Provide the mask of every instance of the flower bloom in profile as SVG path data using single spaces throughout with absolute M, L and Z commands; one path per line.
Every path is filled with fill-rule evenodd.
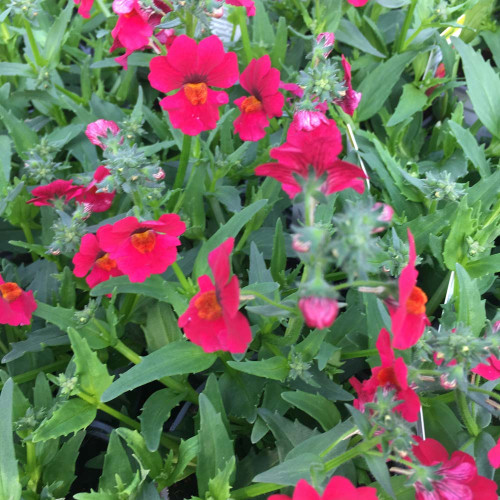
M 102 143 L 101 138 L 105 138 L 109 136 L 110 133 L 115 136 L 120 132 L 120 127 L 113 121 L 101 119 L 94 122 L 89 123 L 86 129 L 85 134 L 91 143 L 98 146 L 102 149 L 106 149 L 106 145 Z
M 379 387 L 389 391 L 395 391 L 394 399 L 402 402 L 393 409 L 409 422 L 414 422 L 417 420 L 420 408 L 420 401 L 417 394 L 408 384 L 407 377 L 408 369 L 403 358 L 395 358 L 393 348 L 392 350 L 390 336 L 388 330 L 382 329 L 376 344 L 381 360 L 381 366 L 372 368 L 372 374 L 371 378 L 362 382 L 353 377 L 349 381 L 358 394 L 358 398 L 354 400 L 354 406 L 364 412 L 364 405 L 373 401 Z
M 163 273 L 177 259 L 177 246 L 181 244 L 178 238 L 184 231 L 186 227 L 177 214 L 163 214 L 158 221 L 151 221 L 139 222 L 136 217 L 130 216 L 118 221 L 112 225 L 105 225 L 98 229 L 97 236 L 101 249 L 108 254 L 109 258 L 115 261 L 119 269 L 128 276 L 131 282 L 144 282 L 150 275 Z
M 54 206 L 54 203 L 61 202 L 65 204 L 78 195 L 80 187 L 73 184 L 72 180 L 63 180 L 59 179 L 48 184 L 34 188 L 31 193 L 34 197 L 26 202 L 38 206 Z
M 414 437 L 418 444 L 413 447 L 413 453 L 423 466 L 440 466 L 435 473 L 437 479 L 429 479 L 433 491 L 428 490 L 424 484 L 418 481 L 414 485 L 416 492 L 416 500 L 450 500 L 454 499 L 481 500 L 498 500 L 496 482 L 479 475 L 478 476 L 476 464 L 473 457 L 463 451 L 454 451 L 450 458 L 445 447 L 435 440 L 430 438 L 423 440 L 418 437 Z
M 75 276 L 80 277 L 86 276 L 85 280 L 91 289 L 98 284 L 109 279 L 109 278 L 123 275 L 123 272 L 119 269 L 115 260 L 110 258 L 108 254 L 101 249 L 98 238 L 94 234 L 90 234 L 83 235 L 78 253 L 73 257 L 74 271 Z
M 492 467 L 496 468 L 500 468 L 500 439 L 499 439 L 494 447 L 489 450 L 488 454 L 488 458 L 490 463 Z
M 305 296 L 298 300 L 298 306 L 301 311 L 308 326 L 312 328 L 324 329 L 332 325 L 337 316 L 339 308 L 338 303 L 335 299 L 329 297 L 311 296 Z
M 298 110 L 294 115 L 293 120 L 296 128 L 300 131 L 302 130 L 310 132 L 322 124 L 328 124 L 329 120 L 326 116 L 323 111 L 317 110 Z
M 239 79 L 238 66 L 236 53 L 225 53 L 221 40 L 213 34 L 198 43 L 184 34 L 175 39 L 166 56 L 158 56 L 153 58 L 150 63 L 150 72 L 148 77 L 152 87 L 166 94 L 179 89 L 176 93 L 163 98 L 159 103 L 168 113 L 173 127 L 180 129 L 185 134 L 193 136 L 203 131 L 216 128 L 219 117 L 219 106 L 227 104 L 229 99 L 226 92 L 214 90 L 210 87 L 229 88 Z
M 344 78 L 347 89 L 345 92 L 345 96 L 341 99 L 335 100 L 335 104 L 337 104 L 341 107 L 343 111 L 353 117 L 354 112 L 358 106 L 361 100 L 362 94 L 353 90 L 352 83 L 351 70 L 351 66 L 346 59 L 342 53 L 342 58 L 341 62 L 344 69 Z
M 189 340 L 198 345 L 206 352 L 212 352 L 220 350 L 235 353 L 244 353 L 253 338 L 248 321 L 244 315 L 238 310 L 240 291 L 238 278 L 234 275 L 230 278 L 230 255 L 234 246 L 234 238 L 230 238 L 208 254 L 208 262 L 214 278 L 213 283 L 208 275 L 200 276 L 198 280 L 200 291 L 192 298 L 186 311 L 180 317 L 178 323 Z
M 230 5 L 237 6 L 242 6 L 246 8 L 246 12 L 248 17 L 254 16 L 256 14 L 256 10 L 255 5 L 253 0 L 225 0 L 225 3 Z
M 139 0 L 113 0 L 113 10 L 119 17 L 115 26 L 111 33 L 114 40 L 113 44 L 110 49 L 111 52 L 118 48 L 125 48 L 125 53 L 114 60 L 127 70 L 127 59 L 134 51 L 141 50 L 150 44 L 154 29 L 161 21 L 162 15 L 152 9 L 143 7 Z M 167 14 L 171 10 L 166 4 L 160 1 L 155 1 L 155 7 Z
M 234 120 L 235 132 L 239 134 L 241 139 L 245 141 L 257 141 L 266 136 L 265 128 L 269 125 L 269 119 L 281 116 L 284 103 L 284 97 L 278 90 L 280 83 L 280 71 L 271 67 L 271 61 L 269 55 L 265 55 L 259 59 L 253 59 L 240 76 L 240 85 L 251 95 L 247 97 L 241 97 L 234 102 L 242 113 Z
M 330 32 L 323 32 L 318 35 L 315 42 L 319 44 L 322 43 L 324 48 L 333 47 L 335 42 L 335 37 L 334 33 Z M 323 55 L 326 59 L 330 54 L 332 50 L 333 49 L 331 49 L 324 52 Z
M 370 487 L 361 487 L 357 488 L 346 478 L 342 476 L 333 476 L 326 487 L 322 496 L 304 479 L 299 480 L 293 493 L 293 497 L 280 494 L 271 495 L 267 500 L 377 500 L 376 488 Z
M 424 291 L 416 285 L 418 273 L 415 267 L 416 256 L 414 238 L 408 228 L 409 254 L 409 260 L 408 264 L 402 271 L 398 281 L 399 295 L 399 299 L 397 304 L 391 301 L 387 302 L 391 320 L 393 339 L 393 347 L 402 350 L 407 349 L 415 345 L 422 335 L 426 326 L 431 325 L 426 315 L 426 309 L 427 297 Z
M 106 167 L 101 165 L 96 170 L 93 177 L 93 180 L 86 186 L 81 187 L 80 191 L 75 198 L 75 201 L 84 205 L 85 209 L 91 212 L 103 212 L 108 210 L 111 206 L 115 195 L 114 191 L 110 193 L 106 192 L 98 192 L 96 185 L 109 175 L 110 171 Z
M 324 179 L 319 189 L 326 195 L 349 188 L 361 193 L 365 190 L 363 181 L 366 177 L 361 168 L 337 158 L 342 149 L 341 134 L 333 120 L 328 120 L 327 123 L 322 123 L 310 132 L 298 130 L 293 121 L 288 131 L 286 142 L 278 147 L 271 149 L 270 156 L 278 163 L 268 163 L 258 166 L 255 171 L 256 175 L 270 176 L 282 183 L 283 190 L 292 198 L 303 190 L 302 186 L 295 177 L 301 177 L 306 181 L 309 177 L 310 169 L 313 169 L 316 180 Z
M 81 16 L 85 18 L 89 18 L 90 16 L 90 11 L 93 5 L 94 0 L 74 0 L 74 3 L 78 5 L 79 4 L 78 12 Z
M 31 320 L 32 314 L 36 309 L 37 305 L 31 290 L 27 292 L 23 290 L 14 282 L 5 282 L 0 275 L 0 324 L 5 324 L 13 326 L 29 325 Z

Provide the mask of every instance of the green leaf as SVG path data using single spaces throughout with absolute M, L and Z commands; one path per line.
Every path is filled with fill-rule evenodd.
M 12 415 L 12 407 L 13 391 L 14 385 L 13 381 L 10 377 L 5 383 L 0 394 L 0 440 L 1 444 L 0 449 L 0 498 L 7 500 L 19 500 L 21 497 L 21 492 L 22 488 L 19 480 L 17 462 L 15 455 L 13 440 Z
M 8 136 L 2 135 L 0 138 L 0 151 L 2 151 L 2 155 L 0 155 L 0 192 L 4 191 L 3 190 L 9 183 L 11 168 L 11 159 L 12 153 L 11 148 L 11 144 L 10 140 Z
M 49 144 L 55 148 L 60 149 L 83 131 L 85 127 L 81 124 L 71 124 L 64 127 L 57 128 L 47 136 L 47 140 Z
M 334 404 L 319 394 L 312 394 L 301 391 L 295 391 L 293 392 L 284 392 L 280 395 L 283 399 L 306 413 L 320 423 L 324 430 L 328 430 L 334 427 L 340 420 L 340 414 Z
M 123 484 L 128 484 L 128 483 L 133 475 L 133 471 L 127 454 L 115 429 L 110 436 L 110 437 L 104 461 L 102 474 L 99 480 L 99 489 L 101 490 L 114 491 L 117 484 L 116 474 L 120 477 Z
M 252 20 L 253 38 L 254 44 L 258 46 L 261 42 L 270 48 L 273 47 L 275 40 L 274 30 L 268 15 L 267 10 L 261 0 L 255 0 L 256 13 Z
M 89 395 L 95 397 L 98 402 L 103 392 L 110 386 L 113 381 L 113 377 L 108 372 L 106 365 L 101 362 L 96 353 L 91 350 L 87 342 L 75 329 L 70 327 L 68 333 L 74 354 L 74 360 L 76 367 L 76 375 L 78 378 L 79 388 Z
M 272 65 L 273 67 L 277 67 L 279 69 L 283 66 L 286 54 L 287 47 L 288 33 L 288 25 L 286 20 L 284 17 L 280 17 L 277 24 L 276 33 L 276 38 L 274 43 L 273 48 L 270 54 Z
M 281 273 L 284 273 L 286 266 L 287 256 L 286 258 L 285 240 L 283 230 L 283 226 L 281 218 L 277 218 L 276 223 L 273 241 L 273 247 L 272 253 L 270 270 L 274 280 L 279 281 L 280 279 Z
M 72 4 L 68 3 L 65 8 L 47 32 L 47 36 L 43 53 L 43 57 L 54 66 L 59 56 L 59 52 L 63 46 L 65 37 L 69 36 L 69 32 L 67 29 L 68 24 L 71 19 L 74 9 Z
M 230 498 L 231 481 L 231 477 L 234 476 L 235 470 L 235 457 L 233 456 L 226 464 L 225 469 L 220 470 L 215 477 L 209 480 L 208 487 L 208 493 L 210 500 L 226 500 Z
M 412 84 L 407 84 L 403 86 L 403 92 L 400 98 L 394 113 L 386 124 L 387 127 L 392 127 L 404 121 L 414 115 L 416 112 L 421 111 L 427 102 L 427 96 L 423 91 L 418 89 Z
M 215 361 L 217 357 L 212 353 L 205 353 L 202 348 L 192 343 L 183 340 L 171 343 L 163 347 L 143 358 L 142 362 L 125 372 L 116 380 L 111 385 L 104 393 L 100 400 L 104 402 L 109 401 L 130 390 L 166 376 L 178 375 L 196 373 L 209 368 Z
M 148 398 L 144 404 L 139 420 L 141 421 L 141 433 L 143 436 L 147 447 L 149 451 L 156 451 L 159 445 L 164 423 L 167 421 L 173 408 L 174 408 L 184 399 L 184 394 L 178 394 L 168 388 L 157 391 Z
M 476 280 L 471 279 L 467 272 L 458 262 L 456 265 L 456 274 L 458 281 L 459 293 L 455 303 L 457 311 L 457 319 L 470 326 L 471 330 L 475 335 L 479 335 L 486 321 L 485 305 L 485 301 L 481 299 Z
M 500 273 L 500 253 L 499 253 L 473 261 L 468 262 L 465 267 L 468 274 L 473 278 L 479 278 L 485 275 L 492 275 L 496 273 Z
M 375 70 L 367 75 L 357 90 L 362 93 L 362 98 L 359 106 L 357 110 L 357 121 L 365 121 L 373 116 L 380 110 L 391 93 L 393 88 L 399 79 L 405 67 L 415 56 L 416 52 L 407 52 L 402 54 L 398 54 L 392 57 L 388 60 L 376 66 Z
M 488 453 L 496 444 L 495 439 L 487 432 L 483 431 L 475 438 L 474 445 L 474 456 L 476 459 L 477 471 L 479 475 L 492 480 L 494 476 L 495 470 L 491 465 L 488 458 Z
M 458 38 L 453 37 L 452 42 L 461 56 L 469 95 L 474 109 L 479 119 L 493 135 L 500 137 L 500 115 L 498 111 L 500 108 L 500 77 L 493 69 L 489 63 L 484 60 L 480 53 L 475 51 L 472 47 Z
M 445 242 L 443 255 L 445 264 L 449 270 L 454 270 L 457 262 L 464 266 L 468 259 L 466 237 L 471 235 L 474 231 L 475 225 L 472 214 L 472 209 L 467 206 L 467 195 L 461 201 L 456 212 L 454 220 L 451 226 L 450 232 Z
M 198 253 L 193 270 L 193 276 L 200 276 L 207 273 L 209 269 L 207 259 L 210 252 L 225 241 L 228 237 L 236 237 L 239 232 L 253 217 L 258 212 L 267 205 L 267 199 L 261 199 L 246 207 L 232 217 L 225 225 L 221 227 L 211 236 L 209 240 L 204 243 Z
M 33 442 L 45 441 L 70 434 L 86 428 L 96 417 L 97 411 L 96 407 L 81 399 L 77 398 L 71 398 L 60 405 L 54 412 L 50 418 L 44 421 L 33 434 Z
M 184 471 L 188 465 L 194 458 L 198 456 L 199 452 L 199 439 L 198 435 L 196 435 L 186 441 L 182 440 L 179 449 L 178 461 L 174 470 L 169 479 L 171 485 L 172 484 L 177 481 L 178 478 L 181 477 Z
M 393 490 L 390 478 L 389 471 L 386 464 L 386 459 L 382 457 L 370 455 L 368 452 L 364 457 L 371 473 L 375 479 L 394 500 L 396 498 Z
M 335 36 L 336 40 L 359 49 L 364 52 L 380 58 L 385 58 L 386 56 L 375 48 L 362 33 L 358 28 L 358 27 L 346 19 L 342 18 L 340 22 L 340 25 L 335 32 Z
M 228 462 L 234 459 L 233 444 L 228 434 L 220 414 L 216 412 L 211 402 L 204 394 L 200 394 L 199 402 L 200 414 L 200 429 L 198 434 L 199 440 L 199 452 L 197 464 L 197 476 L 199 495 L 203 497 L 209 489 L 209 484 L 210 480 L 216 477 L 218 473 L 226 468 Z
M 23 77 L 36 78 L 33 69 L 27 64 L 8 62 L 0 62 L 0 76 L 14 76 Z
M 0 106 L 0 116 L 1 120 L 7 129 L 14 143 L 16 150 L 21 157 L 26 156 L 27 151 L 36 145 L 38 141 L 38 135 L 23 122 L 14 116 L 11 112 L 6 110 L 4 107 Z
M 256 376 L 275 380 L 284 381 L 288 375 L 290 368 L 287 360 L 283 357 L 275 357 L 257 361 L 246 361 L 242 362 L 228 361 L 228 365 L 236 370 Z
M 146 323 L 142 328 L 144 332 L 149 353 L 155 351 L 168 344 L 182 339 L 183 335 L 177 323 L 177 319 L 172 310 L 171 306 L 166 303 L 158 302 L 148 309 Z

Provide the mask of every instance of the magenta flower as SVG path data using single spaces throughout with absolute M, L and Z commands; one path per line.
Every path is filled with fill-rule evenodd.
M 239 79 L 238 66 L 236 53 L 225 53 L 221 40 L 213 34 L 198 43 L 184 34 L 175 39 L 166 56 L 159 56 L 152 59 L 150 63 L 150 72 L 148 77 L 152 87 L 164 93 L 170 93 L 175 90 L 180 89 L 175 93 L 161 99 L 160 104 L 168 113 L 173 127 L 180 129 L 185 134 L 194 136 L 203 131 L 216 128 L 219 117 L 219 107 L 228 103 L 228 96 L 226 92 L 214 90 L 210 87 L 229 88 Z
M 351 67 L 346 59 L 343 54 L 341 63 L 344 69 L 344 74 L 345 84 L 347 88 L 345 95 L 342 99 L 335 100 L 335 104 L 338 104 L 343 110 L 343 111 L 353 117 L 354 112 L 358 106 L 362 98 L 362 94 L 353 90 L 352 85 L 351 78 Z
M 492 467 L 496 468 L 500 468 L 500 439 L 499 439 L 494 447 L 489 450 L 488 454 L 488 458 L 490 463 Z
M 94 0 L 74 0 L 74 3 L 78 5 L 79 4 L 78 12 L 81 16 L 85 18 L 89 18 L 90 16 L 90 11 L 93 5 Z
M 234 120 L 235 132 L 239 134 L 241 139 L 245 141 L 257 141 L 266 136 L 265 128 L 269 125 L 269 119 L 281 116 L 284 103 L 284 97 L 278 90 L 280 83 L 280 72 L 276 69 L 271 67 L 271 60 L 267 54 L 257 60 L 253 59 L 240 76 L 240 85 L 251 95 L 247 97 L 241 97 L 234 101 L 242 113 Z
M 37 306 L 32 290 L 27 292 L 23 290 L 15 282 L 5 282 L 0 275 L 0 324 L 5 324 L 13 326 L 29 325 L 31 321 L 32 313 L 36 310 Z
M 347 0 L 350 4 L 356 7 L 361 7 L 365 5 L 370 0 Z
M 120 127 L 113 121 L 100 119 L 96 121 L 88 124 L 85 133 L 87 137 L 91 143 L 98 146 L 102 149 L 106 149 L 106 145 L 102 143 L 101 138 L 105 138 L 109 136 L 110 133 L 115 136 L 120 132 Z
M 246 12 L 248 17 L 254 16 L 256 13 L 256 9 L 253 0 L 225 0 L 225 3 L 235 6 L 242 6 L 246 8 Z
M 324 329 L 332 325 L 337 316 L 339 308 L 338 303 L 335 299 L 327 297 L 311 296 L 307 296 L 301 298 L 298 302 L 298 306 L 301 311 L 308 326 L 312 328 Z
M 48 184 L 34 188 L 31 193 L 35 197 L 27 201 L 27 203 L 37 206 L 54 206 L 54 200 L 60 200 L 65 204 L 77 196 L 80 191 L 80 187 L 73 184 L 73 180 L 61 180 L 59 179 Z
M 108 210 L 111 206 L 115 195 L 115 191 L 110 193 L 104 192 L 98 192 L 96 185 L 109 175 L 110 171 L 104 166 L 99 166 L 94 173 L 93 179 L 87 186 L 83 186 L 75 198 L 75 201 L 84 205 L 85 209 L 91 212 L 103 212 Z
M 208 262 L 214 278 L 213 283 L 208 275 L 201 276 L 198 280 L 200 291 L 192 298 L 186 311 L 180 317 L 178 323 L 189 340 L 202 347 L 205 352 L 226 351 L 233 353 L 244 353 L 253 338 L 248 321 L 244 315 L 239 311 L 239 301 L 240 291 L 238 278 L 234 275 L 230 278 L 230 256 L 234 246 L 234 238 L 228 238 L 225 242 L 209 253 Z
M 293 121 L 297 130 L 310 132 L 322 124 L 328 124 L 329 121 L 323 111 L 313 110 L 298 110 L 294 115 Z
M 319 34 L 316 38 L 316 41 L 319 45 L 323 40 L 323 44 L 324 48 L 333 47 L 335 42 L 335 37 L 334 33 L 330 32 L 324 32 Z M 332 51 L 332 49 L 330 49 L 323 54 L 326 59 L 329 56 Z

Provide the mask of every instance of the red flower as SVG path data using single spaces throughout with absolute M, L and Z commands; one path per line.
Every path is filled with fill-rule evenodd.
M 291 93 L 296 97 L 302 98 L 304 94 L 304 90 L 302 87 L 295 83 L 290 83 L 280 82 L 280 88 L 281 88 Z
M 296 128 L 300 131 L 304 130 L 305 131 L 310 132 L 322 124 L 326 124 L 330 123 L 323 111 L 313 110 L 298 110 L 294 115 L 293 121 Z
M 155 36 L 156 39 L 168 49 L 170 48 L 173 42 L 177 36 L 175 33 L 175 29 L 171 28 L 172 29 L 164 29 L 159 31 Z
M 488 454 L 488 458 L 491 465 L 495 468 L 499 468 L 500 466 L 500 439 L 499 439 L 494 447 L 489 450 Z
M 441 79 L 445 77 L 446 75 L 446 71 L 444 63 L 440 63 L 436 69 L 434 76 L 435 78 L 439 78 Z M 434 85 L 425 91 L 426 96 L 430 96 L 432 93 L 439 85 Z
M 74 0 L 75 5 L 76 4 L 80 4 L 78 11 L 78 12 L 81 16 L 85 18 L 89 18 L 90 16 L 90 11 L 93 5 L 94 0 Z
M 131 282 L 144 282 L 150 275 L 163 273 L 177 259 L 177 246 L 181 244 L 178 238 L 185 230 L 185 225 L 177 214 L 163 214 L 158 221 L 150 221 L 140 222 L 133 216 L 127 217 L 111 225 L 106 225 L 98 229 L 97 236 L 102 250 L 109 254 L 109 258 L 115 260 L 118 267 L 123 273 L 128 275 Z
M 330 32 L 324 32 L 319 34 L 316 38 L 316 41 L 318 44 L 321 43 L 323 39 L 323 46 L 324 48 L 333 47 L 333 46 L 335 42 L 335 37 L 334 33 Z M 332 50 L 333 49 L 330 49 L 323 54 L 326 59 L 330 54 Z
M 312 328 L 324 329 L 332 325 L 338 314 L 338 303 L 335 299 L 327 297 L 311 296 L 303 297 L 298 301 L 298 305 L 303 315 L 307 325 Z
M 426 315 L 425 305 L 427 302 L 427 297 L 423 290 L 416 286 L 418 272 L 415 267 L 416 256 L 414 238 L 408 228 L 409 252 L 409 260 L 408 264 L 401 273 L 398 284 L 399 290 L 399 303 L 395 304 L 389 300 L 387 303 L 391 319 L 393 339 L 393 347 L 397 349 L 406 349 L 416 344 L 422 335 L 426 326 L 431 324 Z
M 472 372 L 477 374 L 488 380 L 497 380 L 500 376 L 500 360 L 494 355 L 492 355 L 486 359 L 486 363 L 481 363 L 471 370 Z
M 365 5 L 370 0 L 347 0 L 350 4 L 356 7 L 361 7 Z
M 256 13 L 256 9 L 253 0 L 225 0 L 225 3 L 235 6 L 242 6 L 246 8 L 246 12 L 248 17 L 254 16 Z
M 420 402 L 418 397 L 414 390 L 408 385 L 407 376 L 408 369 L 402 357 L 395 359 L 394 352 L 391 346 L 391 341 L 389 333 L 384 329 L 382 329 L 376 344 L 381 360 L 381 366 L 373 368 L 371 378 L 361 383 L 353 376 L 349 381 L 358 394 L 358 398 L 354 400 L 354 406 L 364 412 L 364 405 L 374 400 L 378 388 L 381 387 L 389 391 L 394 389 L 395 393 L 394 399 L 404 401 L 393 409 L 400 412 L 402 417 L 411 423 L 417 420 L 420 408 Z
M 429 491 L 420 481 L 414 484 L 416 491 L 416 500 L 450 500 L 454 499 L 471 500 L 497 500 L 497 486 L 495 482 L 484 477 L 478 475 L 476 465 L 473 457 L 461 451 L 453 452 L 450 459 L 445 448 L 437 441 L 433 439 L 422 440 L 421 438 L 414 437 L 420 444 L 413 446 L 413 451 L 417 459 L 425 466 L 434 466 L 441 464 L 436 473 L 441 476 L 439 480 L 430 481 L 434 491 Z
M 26 202 L 36 205 L 34 206 L 54 206 L 53 202 L 59 199 L 65 204 L 78 195 L 80 189 L 79 186 L 73 185 L 72 180 L 61 180 L 59 179 L 48 184 L 34 188 L 31 193 L 35 197 Z
M 347 88 L 345 95 L 342 99 L 336 100 L 335 103 L 339 105 L 343 110 L 343 111 L 353 117 L 354 112 L 358 106 L 362 96 L 362 94 L 353 90 L 351 80 L 351 67 L 346 59 L 342 53 L 342 58 L 341 62 L 344 69 L 344 74 L 345 84 Z
M 120 132 L 119 126 L 113 121 L 100 119 L 96 121 L 88 124 L 85 133 L 87 137 L 91 143 L 98 146 L 104 150 L 106 147 L 99 138 L 107 138 L 110 132 L 115 136 Z
M 276 69 L 271 67 L 271 60 L 267 54 L 257 60 L 253 59 L 240 76 L 240 85 L 252 95 L 248 97 L 241 97 L 234 101 L 242 113 L 234 122 L 235 130 L 243 141 L 257 141 L 266 136 L 264 128 L 268 126 L 270 118 L 281 116 L 284 103 L 284 97 L 278 90 L 280 83 L 280 72 Z
M 111 207 L 115 195 L 114 191 L 110 193 L 104 192 L 98 192 L 96 184 L 100 182 L 111 173 L 105 166 L 99 166 L 94 173 L 93 179 L 88 186 L 83 186 L 75 199 L 78 203 L 82 203 L 89 212 L 103 212 L 107 210 Z
M 82 237 L 79 252 L 73 257 L 74 271 L 75 276 L 79 277 L 83 277 L 89 273 L 86 277 L 86 281 L 90 288 L 94 287 L 98 284 L 112 277 L 124 275 L 118 267 L 116 261 L 110 258 L 108 253 L 101 249 L 98 238 L 93 234 L 87 234 Z
M 219 106 L 228 103 L 228 96 L 225 92 L 212 90 L 211 86 L 223 88 L 231 87 L 238 79 L 238 66 L 236 53 L 225 53 L 222 43 L 218 37 L 213 34 L 199 43 L 183 34 L 175 39 L 166 56 L 159 56 L 152 59 L 150 65 L 149 81 L 153 88 L 165 93 L 178 89 L 179 91 L 162 99 L 159 104 L 168 111 L 170 120 L 174 128 L 180 128 L 185 135 L 196 135 L 205 130 L 210 130 L 216 128 L 219 117 Z
M 351 188 L 362 194 L 364 190 L 363 178 L 367 178 L 360 168 L 337 158 L 342 149 L 341 135 L 334 121 L 329 120 L 309 132 L 299 131 L 293 121 L 288 131 L 286 143 L 270 151 L 270 156 L 278 161 L 278 163 L 267 163 L 256 168 L 255 173 L 259 175 L 271 176 L 282 183 L 282 188 L 292 198 L 302 190 L 302 186 L 297 182 L 295 175 L 307 179 L 309 175 L 309 168 L 313 167 L 317 180 L 326 174 L 326 179 L 320 189 L 326 194 Z
M 303 478 L 298 482 L 296 486 L 292 497 L 280 494 L 271 495 L 267 500 L 377 500 L 376 489 L 371 487 L 363 487 L 357 488 L 346 478 L 342 476 L 333 476 L 330 480 L 322 496 L 310 485 Z
M 32 291 L 24 292 L 16 283 L 10 282 L 5 282 L 0 275 L 0 324 L 7 324 L 12 326 L 29 325 L 31 320 L 32 313 L 36 310 L 37 306 Z
M 214 278 L 214 283 L 207 274 L 199 277 L 198 282 L 200 290 L 190 301 L 188 308 L 178 321 L 179 327 L 183 328 L 186 337 L 194 343 L 201 346 L 205 352 L 212 352 L 220 350 L 235 353 L 244 353 L 252 339 L 252 335 L 248 321 L 238 309 L 240 292 L 238 279 L 234 274 L 230 279 L 230 255 L 234 246 L 234 238 L 230 238 L 211 252 L 208 257 L 208 262 Z

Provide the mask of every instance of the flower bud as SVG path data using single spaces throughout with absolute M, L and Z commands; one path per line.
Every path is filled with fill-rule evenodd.
M 324 48 L 331 47 L 333 46 L 335 41 L 335 37 L 334 33 L 328 32 L 323 32 L 318 35 L 316 39 L 316 41 L 319 45 L 323 41 L 322 45 Z M 323 55 L 326 59 L 330 54 L 332 50 L 332 49 L 329 50 L 324 52 Z
M 319 111 L 305 110 L 300 110 L 295 113 L 293 121 L 295 125 L 298 130 L 312 131 L 322 123 L 328 124 L 328 119 L 325 114 Z
M 337 316 L 339 307 L 338 303 L 335 299 L 327 297 L 311 296 L 301 297 L 298 303 L 298 305 L 303 315 L 307 325 L 312 328 L 324 329 L 332 325 Z
M 304 241 L 301 239 L 299 234 L 294 234 L 292 238 L 292 248 L 298 253 L 308 253 L 311 247 L 311 242 L 309 241 Z
M 381 222 L 388 223 L 391 221 L 394 214 L 394 209 L 390 205 L 378 202 L 376 202 L 372 208 L 375 212 L 381 208 L 383 209 L 377 218 L 377 220 Z M 373 235 L 374 234 L 384 231 L 386 229 L 383 227 L 376 227 L 371 231 Z

